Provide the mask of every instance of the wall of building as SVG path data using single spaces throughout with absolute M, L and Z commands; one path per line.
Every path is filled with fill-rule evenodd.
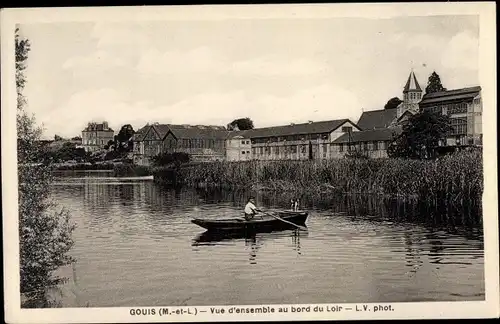
M 226 140 L 226 159 L 229 161 L 242 161 L 251 160 L 253 155 L 252 150 L 251 140 L 247 138 L 241 138 L 236 138 Z
M 82 145 L 85 150 L 92 152 L 102 149 L 109 141 L 114 139 L 114 131 L 82 131 Z
M 371 141 L 367 142 L 360 142 L 351 144 L 351 150 L 364 154 L 371 158 L 384 158 L 388 157 L 387 150 L 390 141 Z M 345 157 L 349 150 L 347 142 L 343 144 L 331 143 L 331 158 L 341 158 Z
M 350 127 L 353 133 L 359 131 L 355 125 L 349 122 L 346 122 L 332 132 L 331 132 L 329 137 L 330 141 L 331 142 L 332 142 L 341 136 L 345 133 L 345 127 Z

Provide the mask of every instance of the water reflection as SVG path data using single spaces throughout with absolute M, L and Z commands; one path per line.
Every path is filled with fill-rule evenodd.
M 54 199 L 69 209 L 78 226 L 75 235 L 74 255 L 78 260 L 75 271 L 81 288 L 76 306 L 117 306 L 168 305 L 179 300 L 188 300 L 192 305 L 276 303 L 383 302 L 434 300 L 484 300 L 483 234 L 480 208 L 473 205 L 432 205 L 421 202 L 388 200 L 375 196 L 294 195 L 290 193 L 181 189 L 161 186 L 151 181 L 87 180 L 77 179 L 63 179 L 69 185 L 56 185 L 50 188 Z M 210 234 L 190 221 L 194 218 L 220 219 L 240 216 L 249 195 L 256 196 L 257 205 L 271 209 L 288 208 L 291 197 L 300 199 L 302 209 L 309 210 L 308 231 L 290 229 L 266 233 L 240 234 Z M 175 296 L 166 296 L 164 291 L 176 291 Z
M 206 231 L 198 235 L 193 239 L 192 244 L 193 247 L 213 246 L 219 246 L 222 248 L 230 243 L 233 245 L 243 242 L 245 247 L 250 250 L 250 256 L 249 258 L 250 264 L 257 264 L 257 253 L 260 247 L 264 245 L 268 242 L 272 243 L 273 240 L 285 238 L 290 238 L 292 250 L 296 251 L 297 255 L 301 255 L 300 237 L 307 237 L 308 232 L 295 229 L 293 230 L 286 230 L 262 232 L 222 232 Z

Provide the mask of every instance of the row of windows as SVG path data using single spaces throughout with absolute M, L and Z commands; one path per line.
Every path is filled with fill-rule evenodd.
M 406 100 L 410 99 L 411 100 L 416 100 L 421 99 L 421 93 L 409 92 L 411 93 L 407 93 L 404 95 L 404 99 Z
M 352 144 L 338 144 L 339 152 L 342 152 L 350 150 L 371 151 L 386 150 L 387 148 L 387 143 L 383 141 L 371 141 L 367 142 L 363 142 Z
M 303 154 L 308 154 L 308 145 L 289 145 L 291 146 L 263 147 L 252 148 L 252 153 L 255 155 L 270 155 L 271 153 L 278 154 L 294 154 L 298 153 Z M 387 150 L 387 143 L 383 141 L 370 141 L 368 142 L 362 142 L 354 144 L 350 144 L 350 148 L 359 150 L 368 151 Z M 332 150 L 338 149 L 339 152 L 349 151 L 349 144 L 335 144 L 331 143 L 330 146 Z M 328 151 L 328 144 L 322 144 L 321 147 L 323 155 L 326 155 Z M 318 145 L 312 145 L 311 148 L 313 153 L 317 151 L 319 147 Z
M 242 140 L 241 143 L 243 145 L 250 144 L 250 140 Z
M 190 148 L 211 148 L 224 147 L 225 145 L 225 140 L 203 139 L 182 139 L 177 141 L 173 139 L 170 139 L 165 142 L 165 146 L 171 148 L 179 147 Z
M 466 113 L 467 111 L 467 103 L 463 102 L 462 103 L 448 104 L 429 107 L 422 108 L 426 111 L 434 113 L 440 113 L 450 115 L 462 113 Z
M 295 135 L 283 136 L 273 137 L 257 138 L 253 140 L 252 141 L 253 144 L 259 144 L 273 142 L 292 141 L 311 140 L 322 139 L 327 140 L 329 137 L 328 133 L 323 133 L 325 134 L 313 134 Z M 351 128 L 352 131 L 352 127 L 347 127 Z

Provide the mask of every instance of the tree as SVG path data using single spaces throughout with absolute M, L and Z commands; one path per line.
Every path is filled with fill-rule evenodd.
M 449 117 L 445 115 L 437 114 L 424 111 L 411 116 L 403 127 L 401 134 L 395 136 L 393 141 L 388 148 L 388 155 L 391 157 L 397 157 L 417 159 L 431 159 L 435 158 L 437 154 L 436 149 L 439 145 L 439 141 L 445 139 L 447 134 L 452 130 Z
M 118 134 L 114 136 L 115 142 L 114 144 L 115 150 L 130 152 L 133 148 L 133 142 L 131 139 L 135 132 L 133 128 L 130 124 L 127 124 L 122 126 Z
M 70 264 L 75 261 L 68 253 L 73 245 L 72 234 L 74 227 L 70 220 L 70 215 L 65 209 L 55 210 L 56 206 L 49 198 L 48 188 L 52 180 L 51 175 L 50 164 L 42 165 L 34 165 L 41 154 L 40 138 L 43 130 L 36 125 L 34 116 L 29 116 L 24 109 L 27 102 L 23 94 L 23 90 L 26 82 L 24 72 L 30 48 L 29 40 L 19 37 L 19 29 L 16 28 L 15 37 L 17 105 L 18 161 L 18 175 L 19 185 L 18 189 L 19 219 L 20 267 L 20 291 L 23 297 L 22 307 L 51 307 L 47 288 L 54 287 L 66 279 L 55 276 L 53 272 L 62 266 Z
M 441 83 L 440 76 L 434 71 L 429 77 L 427 85 L 425 91 L 428 95 L 428 93 L 433 93 L 437 92 L 446 91 L 446 87 L 445 89 Z
M 62 137 L 56 134 L 54 136 L 54 141 L 61 141 L 64 139 Z
M 74 136 L 76 137 L 72 137 L 71 140 L 76 141 L 82 141 L 82 137 L 78 136 Z
M 398 97 L 393 97 L 385 104 L 384 109 L 393 109 L 398 107 L 402 102 Z
M 230 124 L 227 125 L 228 130 L 236 130 L 236 126 L 238 130 L 246 130 L 253 129 L 254 127 L 253 122 L 250 118 L 246 117 L 247 118 L 241 118 L 233 120 Z

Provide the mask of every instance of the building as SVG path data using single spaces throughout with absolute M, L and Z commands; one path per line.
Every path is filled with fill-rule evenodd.
M 229 161 L 243 161 L 252 159 L 251 149 L 252 149 L 251 139 L 243 134 L 246 132 L 243 131 L 234 131 L 229 133 L 226 142 L 226 159 Z
M 397 108 L 389 109 L 375 110 L 363 112 L 358 121 L 357 125 L 360 129 L 365 130 L 384 129 L 393 126 L 397 123 Z
M 344 134 L 332 142 L 331 147 L 331 157 L 338 158 L 344 157 L 347 153 L 355 153 L 367 156 L 373 158 L 384 158 L 388 156 L 387 149 L 395 136 L 401 133 L 402 126 L 406 121 L 410 117 L 419 111 L 419 103 L 422 97 L 422 90 L 413 71 L 411 71 L 403 90 L 403 99 L 401 103 L 397 108 L 376 110 L 363 112 L 359 119 L 357 124 L 361 131 L 350 134 Z
M 446 139 L 446 143 L 442 143 L 443 146 L 469 146 L 473 145 L 478 146 L 482 146 L 482 110 L 481 87 L 479 86 L 464 88 L 433 93 L 425 94 L 419 104 L 420 110 L 446 115 L 450 117 L 451 121 L 452 130 L 448 135 Z
M 200 125 L 168 125 L 169 130 L 163 140 L 163 151 L 168 153 L 181 152 L 189 154 L 192 160 L 200 162 L 223 160 L 226 158 L 226 140 L 229 133 L 224 126 Z
M 387 150 L 394 137 L 400 134 L 401 127 L 395 127 L 374 129 L 344 134 L 332 142 L 332 158 L 340 158 L 345 157 L 348 153 L 352 154 L 355 153 L 372 158 L 384 158 L 388 157 Z
M 223 126 L 189 125 L 160 124 L 156 123 L 151 125 L 147 125 L 140 129 L 133 137 L 134 147 L 133 156 L 134 162 L 138 164 L 147 165 L 151 163 L 154 156 L 164 153 L 184 152 L 190 155 L 193 161 L 212 161 L 225 159 L 226 151 L 226 139 L 229 133 Z
M 330 145 L 334 140 L 346 133 L 355 132 L 360 131 L 359 127 L 348 119 L 315 122 L 311 122 L 264 128 L 258 128 L 250 130 L 237 132 L 234 137 L 231 137 L 231 141 L 238 140 L 241 142 L 237 145 L 245 145 L 245 149 L 241 149 L 240 157 L 245 156 L 245 160 L 251 159 L 260 160 L 299 160 L 331 158 Z M 251 148 L 251 156 L 248 158 L 248 147 L 249 143 Z M 236 155 L 231 156 L 232 160 Z M 245 150 L 245 154 L 241 152 Z
M 404 113 L 408 111 L 410 113 L 414 114 L 419 112 L 419 103 L 422 98 L 422 90 L 413 71 L 411 71 L 407 81 L 403 89 L 403 100 L 401 104 L 397 108 L 397 117 L 398 119 L 403 116 Z
M 92 122 L 88 123 L 87 127 L 82 131 L 82 147 L 88 152 L 95 152 L 101 150 L 109 141 L 114 139 L 114 130 L 108 127 L 108 123 L 105 121 L 101 123 L 96 123 Z

